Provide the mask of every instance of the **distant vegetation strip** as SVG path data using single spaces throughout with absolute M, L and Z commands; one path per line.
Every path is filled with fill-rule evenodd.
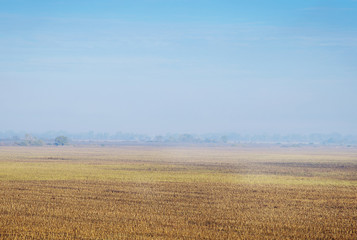
M 155 134 L 151 135 L 143 134 L 116 132 L 118 133 L 103 133 L 87 132 L 81 133 L 59 132 L 32 133 L 7 131 L 5 132 L 0 132 L 0 145 L 12 145 L 31 146 L 50 145 L 81 144 L 95 143 L 99 144 L 108 145 L 120 142 L 145 143 L 157 143 L 180 144 L 184 143 L 225 144 L 254 143 L 268 143 L 279 144 L 283 147 L 296 147 L 310 145 L 345 145 L 352 146 L 357 145 L 357 135 L 345 135 L 337 133 L 325 134 L 320 134 L 316 133 L 312 134 L 250 134 L 228 133 L 194 134 L 189 133 L 177 134 Z

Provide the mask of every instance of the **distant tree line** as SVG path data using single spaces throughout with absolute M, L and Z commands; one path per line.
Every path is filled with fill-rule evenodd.
M 25 139 L 19 142 L 17 142 L 17 145 L 22 146 L 40 146 L 44 145 L 44 144 L 43 140 L 37 138 L 29 134 L 26 134 L 25 137 Z
M 86 132 L 82 133 L 50 132 L 39 134 L 18 133 L 9 131 L 5 132 L 0 132 L 0 143 L 6 142 L 24 146 L 28 146 L 55 145 L 60 146 L 69 144 L 69 139 L 72 139 L 74 142 L 79 141 L 112 141 L 137 142 L 176 143 L 253 143 L 298 144 L 307 144 L 311 145 L 315 144 L 332 145 L 344 144 L 345 145 L 352 144 L 357 144 L 357 135 L 342 135 L 337 133 L 327 134 L 308 134 L 310 135 L 292 134 L 281 135 L 277 134 L 247 134 L 227 133 L 221 134 L 217 133 L 207 134 L 189 134 L 191 133 L 179 134 L 147 135 L 143 134 L 128 133 L 118 132 L 113 134 L 105 133 Z M 18 137 L 22 135 L 23 137 Z
M 11 140 L 17 141 L 13 143 L 16 145 L 23 146 L 42 146 L 46 144 L 43 140 L 31 135 L 32 134 L 25 134 L 25 136 L 22 140 L 16 136 L 11 138 L 13 139 Z M 66 145 L 70 142 L 69 141 L 68 137 L 64 136 L 59 136 L 54 139 L 53 145 L 60 146 Z M 52 143 L 51 142 L 47 142 L 47 145 L 52 145 Z

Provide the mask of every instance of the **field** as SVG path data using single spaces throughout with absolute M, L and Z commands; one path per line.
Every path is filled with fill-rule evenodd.
M 233 147 L 164 147 L 142 146 L 107 147 L 0 147 L 0 239 L 357 239 L 357 148 L 325 148 L 321 147 L 293 148 L 237 146 Z

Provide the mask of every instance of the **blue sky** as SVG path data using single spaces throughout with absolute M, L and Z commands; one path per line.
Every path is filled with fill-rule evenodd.
M 7 130 L 41 132 L 51 130 L 61 130 L 79 132 L 92 130 L 110 132 L 122 131 L 154 134 L 170 132 L 181 133 L 229 132 L 248 133 L 321 133 L 340 132 L 346 134 L 357 134 L 357 1 L 191 1 L 181 0 L 113 1 L 46 1 L 0 0 L 0 131 Z

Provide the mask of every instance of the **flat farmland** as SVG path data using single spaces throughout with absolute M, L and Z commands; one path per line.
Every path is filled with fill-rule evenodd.
M 201 146 L 173 147 L 133 146 L 114 147 L 0 147 L 0 239 L 357 239 L 357 148 L 325 148 L 321 147 L 293 148 L 239 146 L 233 147 L 205 147 Z

